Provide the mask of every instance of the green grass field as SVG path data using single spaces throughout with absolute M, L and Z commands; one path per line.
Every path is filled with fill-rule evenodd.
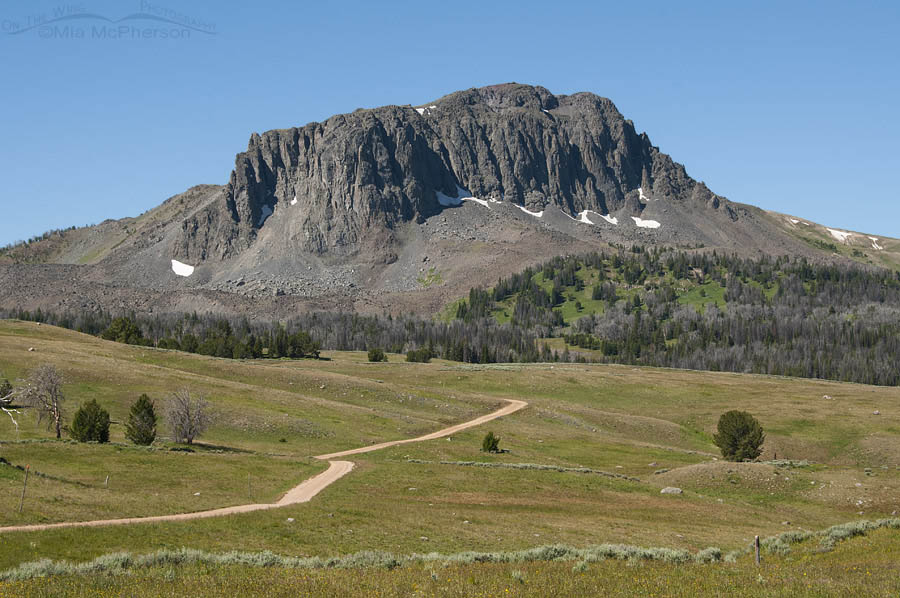
M 81 402 L 95 397 L 113 416 L 111 445 L 82 445 L 57 441 L 28 414 L 21 416 L 19 439 L 9 418 L 0 420 L 0 455 L 13 466 L 0 466 L 0 525 L 163 514 L 270 500 L 326 466 L 311 455 L 423 434 L 495 410 L 505 397 L 528 400 L 528 409 L 450 438 L 401 446 L 356 457 L 357 469 L 307 504 L 222 518 L 174 523 L 0 534 L 0 570 L 42 558 L 84 561 L 122 549 L 136 554 L 186 547 L 218 552 L 267 550 L 291 556 L 336 556 L 370 549 L 398 553 L 515 550 L 556 543 L 580 546 L 614 542 L 694 551 L 715 545 L 725 551 L 746 547 L 754 535 L 767 536 L 793 530 L 816 530 L 853 520 L 889 517 L 900 508 L 900 389 L 787 378 L 601 365 L 550 364 L 474 366 L 443 362 L 411 365 L 395 354 L 387 364 L 368 364 L 364 353 L 326 353 L 327 361 L 234 361 L 117 344 L 35 323 L 0 321 L 0 373 L 14 380 L 41 363 L 53 363 L 66 375 L 70 415 Z M 599 595 L 607 579 L 653 569 L 647 585 L 634 585 L 633 594 L 714 595 L 715 579 L 740 586 L 758 575 L 744 563 L 717 566 L 714 576 L 695 566 L 603 562 L 573 576 L 571 564 L 463 566 L 457 582 L 439 590 L 425 567 L 367 574 L 356 595 L 415 595 L 409 584 L 417 583 L 422 595 L 502 595 L 504 583 L 514 595 Z M 150 450 L 124 445 L 123 424 L 130 403 L 143 391 L 158 401 L 182 386 L 204 394 L 214 407 L 217 422 L 192 453 L 178 452 L 163 438 Z M 273 584 L 273 595 L 322 595 L 353 583 L 350 572 L 316 571 L 300 587 L 297 574 L 275 571 L 165 567 L 132 574 L 127 583 L 162 588 L 177 582 L 196 589 L 195 595 L 217 595 L 202 582 L 212 571 L 238 593 L 249 579 Z M 829 554 L 808 550 L 809 572 L 835 581 L 806 588 L 789 565 L 799 554 L 782 557 L 769 585 L 752 586 L 761 595 L 840 595 L 859 580 L 843 564 L 868 562 L 866 550 L 841 553 L 843 544 Z M 795 463 L 722 463 L 711 440 L 719 414 L 731 408 L 752 411 L 768 432 L 762 460 L 793 459 Z M 87 595 L 104 587 L 117 596 L 125 580 L 55 578 L 22 586 L 0 585 L 0 595 Z M 845 545 L 868 546 L 877 571 L 872 590 L 897 589 L 881 562 L 897 556 L 896 532 L 883 530 Z M 620 476 L 526 468 L 480 468 L 456 464 L 471 461 L 587 468 Z M 502 454 L 480 453 L 481 437 L 490 429 L 501 437 Z M 22 514 L 17 509 L 25 463 L 45 476 L 32 476 Z M 545 593 L 542 585 L 565 577 L 569 593 Z M 663 486 L 681 487 L 683 495 L 661 495 Z M 672 578 L 668 594 L 651 583 Z M 528 584 L 509 577 L 519 568 Z M 485 579 L 475 590 L 468 579 Z

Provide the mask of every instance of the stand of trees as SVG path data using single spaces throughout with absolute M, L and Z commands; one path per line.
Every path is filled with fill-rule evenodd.
M 0 316 L 42 322 L 141 346 L 152 346 L 226 358 L 318 358 L 322 348 L 333 350 L 364 350 L 376 346 L 394 354 L 427 350 L 430 356 L 472 363 L 516 362 L 538 361 L 535 332 L 519 326 L 498 324 L 492 317 L 470 322 L 455 320 L 448 323 L 407 316 L 375 316 L 346 313 L 317 312 L 302 314 L 283 323 L 252 323 L 245 319 L 213 315 L 183 314 L 148 316 L 133 314 L 113 318 L 108 312 L 53 314 L 54 313 L 20 311 L 0 313 Z
M 474 289 L 456 305 L 455 318 L 447 323 L 408 315 L 384 316 L 320 312 L 303 313 L 283 323 L 251 323 L 245 319 L 193 314 L 113 316 L 107 312 L 52 314 L 26 311 L 0 312 L 0 316 L 45 322 L 119 341 L 230 358 L 318 357 L 320 349 L 360 351 L 375 347 L 419 361 L 426 356 L 471 363 L 577 360 L 800 376 L 887 385 L 900 385 L 900 280 L 899 272 L 852 264 L 812 263 L 804 259 L 763 257 L 751 259 L 711 252 L 695 253 L 637 246 L 611 252 L 559 257 L 497 281 L 493 289 Z M 599 301 L 602 308 L 566 325 L 559 309 L 577 293 L 580 301 Z M 560 354 L 538 343 L 538 338 L 563 337 L 568 345 Z M 500 325 L 495 317 L 504 311 L 511 321 Z M 592 272 L 591 289 L 585 289 L 584 272 Z M 710 293 L 722 299 L 717 305 Z

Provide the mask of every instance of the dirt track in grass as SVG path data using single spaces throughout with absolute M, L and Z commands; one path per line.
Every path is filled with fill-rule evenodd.
M 525 408 L 528 404 L 522 400 L 506 399 L 508 404 L 498 410 L 475 419 L 415 438 L 391 441 L 339 452 L 316 456 L 316 459 L 329 461 L 329 469 L 304 481 L 290 490 L 275 503 L 248 504 L 203 511 L 156 516 L 55 523 L 0 527 L 0 533 L 11 532 L 39 531 L 62 528 L 85 527 L 93 527 L 147 523 L 174 522 L 223 516 L 277 508 L 309 501 L 326 488 L 351 472 L 354 466 L 353 462 L 335 459 L 371 452 L 394 446 L 443 438 L 467 429 L 475 427 Z

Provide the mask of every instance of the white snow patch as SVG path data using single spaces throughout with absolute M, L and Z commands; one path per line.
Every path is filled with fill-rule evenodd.
M 424 115 L 429 112 L 429 111 L 437 108 L 437 106 L 435 105 L 430 105 L 432 106 L 416 108 L 415 109 L 420 115 Z
M 534 212 L 530 211 L 526 208 L 517 204 L 514 204 L 515 206 L 524 212 L 534 217 L 540 218 L 543 214 L 543 209 L 539 212 Z
M 298 203 L 298 199 L 297 199 L 296 195 L 295 195 L 290 203 L 292 206 L 297 204 Z
M 462 204 L 462 199 L 455 197 L 450 197 L 446 195 L 440 191 L 436 191 L 436 195 L 440 205 L 447 207 L 458 206 Z
M 181 262 L 173 259 L 171 261 L 171 267 L 174 273 L 179 276 L 188 277 L 192 275 L 195 269 L 195 267 Z
M 661 226 L 659 222 L 654 220 L 648 220 L 642 219 L 638 217 L 632 217 L 637 227 L 652 229 L 659 228 Z
M 829 228 L 826 228 L 833 237 L 837 240 L 841 242 L 846 242 L 849 237 L 853 236 L 853 233 L 846 232 Z
M 639 199 L 641 202 L 645 202 L 652 201 L 652 199 L 644 194 L 642 187 L 638 187 L 639 195 Z
M 489 208 L 489 204 L 488 200 L 472 197 L 466 197 L 462 199 L 464 200 L 462 201 L 473 201 L 485 207 Z
M 580 212 L 578 221 L 585 223 L 594 225 L 596 223 L 592 221 L 588 218 L 588 213 L 594 214 L 605 220 L 613 225 L 617 225 L 618 221 L 617 217 L 612 217 L 608 215 L 604 215 L 591 210 L 585 210 Z
M 462 202 L 467 199 L 474 199 L 468 191 L 457 185 L 457 193 L 455 197 L 451 197 L 445 194 L 440 191 L 436 191 L 437 199 L 442 206 L 449 207 L 462 205 Z
M 544 109 L 542 109 L 542 112 L 549 114 L 551 113 L 548 110 Z
M 795 225 L 800 223 L 800 220 L 791 218 L 793 219 L 789 219 L 791 223 Z
M 611 224 L 616 225 L 618 225 L 618 218 L 616 217 L 612 217 L 609 215 L 602 215 L 602 214 L 599 216 Z
M 416 108 L 416 110 L 420 115 L 424 115 L 424 114 L 426 110 L 425 108 Z
M 436 191 L 437 199 L 442 206 L 449 207 L 459 206 L 465 201 L 473 201 L 485 207 L 490 207 L 488 203 L 501 203 L 493 198 L 487 200 L 474 197 L 469 191 L 457 185 L 456 197 L 450 197 L 440 191 Z
M 802 222 L 800 223 L 806 226 L 810 226 L 811 225 L 807 222 Z
M 878 244 L 878 240 L 880 240 L 876 237 L 871 237 L 867 237 L 872 241 L 872 245 L 873 249 L 878 250 L 883 250 L 884 248 Z
M 262 226 L 266 219 L 274 213 L 271 207 L 267 205 L 263 205 L 261 211 L 260 217 L 257 226 Z

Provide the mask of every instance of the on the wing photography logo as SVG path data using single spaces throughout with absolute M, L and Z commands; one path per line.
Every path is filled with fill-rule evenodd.
M 111 16 L 93 12 L 84 4 L 61 4 L 49 11 L 27 15 L 20 18 L 4 18 L 0 23 L 3 33 L 9 36 L 21 36 L 36 35 L 42 39 L 77 40 L 141 40 L 164 39 L 189 39 L 195 36 L 217 35 L 216 24 L 209 21 L 156 3 L 140 0 L 137 11 L 120 16 Z

